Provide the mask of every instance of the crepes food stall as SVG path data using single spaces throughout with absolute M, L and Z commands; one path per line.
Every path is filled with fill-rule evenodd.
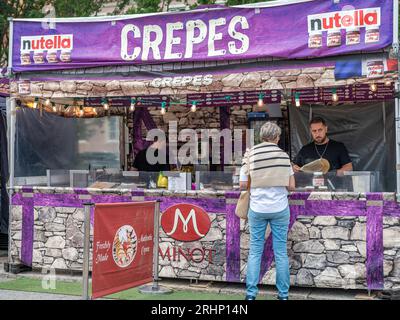
M 10 113 L 10 192 L 11 198 L 9 271 L 18 272 L 26 266 L 35 269 L 82 270 L 83 203 L 90 201 L 96 203 L 161 200 L 160 277 L 233 282 L 243 282 L 246 272 L 249 236 L 247 223 L 234 215 L 238 196 L 238 170 L 245 147 L 258 140 L 257 131 L 266 120 L 276 121 L 283 129 L 280 146 L 293 157 L 309 138 L 307 121 L 313 115 L 322 115 L 328 120 L 330 136 L 343 140 L 350 149 L 355 171 L 347 176 L 339 177 L 330 171 L 316 183 L 313 174 L 304 172 L 296 175 L 299 190 L 290 194 L 291 220 L 288 247 L 293 285 L 304 286 L 379 289 L 398 287 L 400 272 L 400 208 L 396 196 L 398 188 L 398 102 L 396 96 L 397 82 L 397 2 L 370 0 L 361 2 L 316 0 L 275 2 L 232 7 L 219 6 L 180 13 L 76 19 L 18 19 L 11 21 L 10 69 L 12 73 Z M 171 172 L 150 172 L 132 171 L 137 153 L 150 146 L 149 133 L 153 129 L 162 129 L 167 135 Z M 267 235 L 261 273 L 262 283 L 271 284 L 275 281 L 271 236 Z

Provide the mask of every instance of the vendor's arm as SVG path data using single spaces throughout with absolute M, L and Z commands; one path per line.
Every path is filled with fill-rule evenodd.
M 339 156 L 342 167 L 337 170 L 337 174 L 341 175 L 343 172 L 348 171 L 353 171 L 353 166 L 348 152 L 347 149 L 343 143 L 342 146 Z
M 339 174 L 339 175 L 344 173 L 346 171 L 353 171 L 353 166 L 351 162 L 349 163 L 348 163 L 344 165 L 339 169 L 337 170 L 337 174 Z
M 300 172 L 300 168 L 304 165 L 303 154 L 304 147 L 298 153 L 292 163 L 292 166 L 293 170 L 295 173 Z

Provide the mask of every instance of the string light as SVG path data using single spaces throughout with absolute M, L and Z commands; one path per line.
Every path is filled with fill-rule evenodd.
M 134 98 L 131 98 L 130 110 L 131 112 L 135 111 L 135 107 L 136 101 Z
M 377 90 L 377 84 L 373 82 L 373 83 L 370 84 L 370 89 L 373 93 L 374 92 Z
M 259 98 L 257 103 L 258 107 L 262 107 L 264 104 L 263 97 L 264 99 L 264 94 L 260 93 L 259 96 Z
M 166 112 L 166 102 L 162 102 L 161 107 L 161 113 L 163 116 Z
M 337 94 L 337 90 L 338 89 L 334 88 L 332 90 L 332 100 L 333 102 L 337 102 L 339 99 Z
M 39 101 L 38 97 L 35 97 L 33 105 L 33 107 L 35 110 L 38 106 Z
M 300 94 L 297 92 L 295 92 L 295 105 L 296 107 L 300 107 L 301 106 L 300 99 Z
M 196 107 L 197 103 L 196 101 L 193 101 L 191 107 L 191 112 L 196 112 L 197 106 Z
M 109 108 L 108 100 L 106 98 L 102 98 L 101 104 L 102 104 L 104 109 L 106 110 L 110 109 Z

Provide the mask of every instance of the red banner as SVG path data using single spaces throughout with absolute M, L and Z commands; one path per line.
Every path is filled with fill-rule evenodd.
M 92 297 L 93 299 L 141 285 L 152 281 L 154 236 L 154 218 L 155 202 L 150 202 L 128 203 L 96 204 L 95 208 L 94 217 L 93 258 L 92 267 Z

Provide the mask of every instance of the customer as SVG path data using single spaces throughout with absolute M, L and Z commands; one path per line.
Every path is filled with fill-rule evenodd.
M 269 223 L 272 233 L 273 245 L 276 267 L 276 283 L 279 300 L 287 300 L 290 283 L 290 276 L 287 252 L 287 236 L 290 217 L 288 202 L 288 190 L 294 190 L 295 186 L 294 174 L 290 162 L 289 156 L 277 146 L 281 132 L 279 126 L 272 122 L 267 122 L 260 128 L 260 137 L 263 142 L 253 147 L 245 154 L 241 170 L 240 181 L 241 188 L 247 188 L 248 180 L 250 175 L 250 205 L 248 216 L 250 231 L 250 249 L 247 266 L 246 289 L 246 300 L 255 300 L 258 292 L 257 285 L 259 281 L 261 259 L 263 252 L 266 228 Z

